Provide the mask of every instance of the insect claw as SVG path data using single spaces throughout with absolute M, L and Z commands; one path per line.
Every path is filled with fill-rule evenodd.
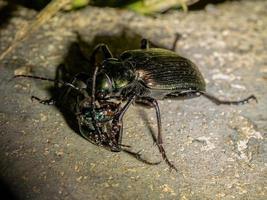
M 171 162 L 167 161 L 166 161 L 169 167 L 170 173 L 173 169 L 174 170 L 177 172 L 178 172 L 178 170 Z
M 133 152 L 129 150 L 125 149 L 123 149 L 123 151 L 133 156 L 138 160 L 146 164 L 151 165 L 157 165 L 161 163 L 161 161 L 154 162 L 146 160 L 147 159 L 142 158 L 142 154 L 139 152 L 143 151 L 141 150 L 137 152 Z
M 119 146 L 124 147 L 131 148 L 131 146 L 129 145 L 122 144 L 118 144 Z
M 248 101 L 251 99 L 255 100 L 256 103 L 258 103 L 258 101 L 255 95 L 251 95 L 248 99 Z

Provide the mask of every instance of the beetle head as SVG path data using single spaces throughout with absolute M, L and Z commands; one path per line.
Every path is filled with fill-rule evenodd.
M 112 58 L 105 60 L 102 65 L 102 67 L 96 78 L 96 94 L 99 98 L 103 98 L 111 95 L 115 95 L 119 93 L 124 88 L 131 84 L 132 82 L 135 78 L 135 74 L 132 67 L 130 63 L 121 61 L 113 58 Z

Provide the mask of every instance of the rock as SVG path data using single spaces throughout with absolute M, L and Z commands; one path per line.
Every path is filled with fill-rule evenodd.
M 107 8 L 98 8 L 88 7 L 75 12 L 60 13 L 27 39 L 8 57 L 0 63 L 0 156 L 1 160 L 0 169 L 2 181 L 21 199 L 193 199 L 266 199 L 266 146 L 265 141 L 267 128 L 266 41 L 267 24 L 266 13 L 267 1 L 227 1 L 222 4 L 205 8 L 209 12 L 203 10 L 185 13 L 173 12 L 153 17 L 140 16 L 132 12 Z M 23 79 L 10 80 L 15 73 L 29 73 L 54 79 L 57 70 L 64 64 L 68 72 L 63 75 L 67 78 L 81 70 L 88 72 L 92 71 L 88 65 L 88 61 L 79 53 L 81 48 L 89 56 L 96 44 L 102 42 L 107 43 L 115 56 L 127 49 L 139 48 L 140 39 L 144 37 L 163 47 L 171 47 L 177 31 L 183 37 L 178 41 L 176 52 L 189 58 L 198 65 L 208 83 L 207 90 L 223 99 L 241 99 L 253 93 L 258 97 L 258 105 L 254 102 L 240 106 L 217 106 L 204 98 L 197 98 L 185 101 L 160 101 L 162 120 L 164 143 L 168 156 L 179 170 L 170 172 L 164 162 L 156 166 L 145 165 L 127 154 L 110 152 L 88 142 L 79 135 L 74 114 L 64 112 L 54 106 L 46 106 L 30 100 L 31 94 L 43 98 L 49 98 L 53 94 L 53 84 L 37 80 Z M 156 131 L 155 111 L 136 106 L 131 107 L 124 120 L 123 144 L 131 146 L 134 151 L 142 150 L 143 156 L 158 162 L 161 158 L 152 141 L 151 131 Z M 9 45 L 16 31 L 34 15 L 34 12 L 19 6 L 1 28 L 0 49 L 4 49 Z M 79 49 L 76 32 L 80 32 L 83 41 L 79 41 Z M 30 70 L 24 66 L 31 66 Z

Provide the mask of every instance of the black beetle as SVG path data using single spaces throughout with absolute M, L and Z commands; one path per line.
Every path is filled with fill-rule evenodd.
M 235 105 L 247 103 L 251 98 L 257 101 L 256 97 L 252 95 L 242 100 L 236 101 L 231 101 L 221 100 L 206 92 L 206 85 L 203 77 L 196 65 L 188 59 L 178 55 L 172 51 L 160 48 L 149 48 L 149 42 L 144 38 L 141 42 L 141 49 L 124 51 L 118 58 L 114 58 L 107 45 L 103 44 L 96 45 L 91 57 L 91 63 L 95 65 L 96 56 L 99 51 L 102 52 L 104 59 L 99 68 L 96 69 L 94 76 L 96 86 L 96 98 L 108 100 L 113 99 L 119 99 L 123 101 L 127 101 L 127 104 L 134 102 L 154 107 L 156 111 L 158 128 L 157 145 L 161 153 L 163 158 L 171 168 L 177 170 L 173 164 L 168 160 L 163 146 L 160 110 L 157 101 L 163 99 L 168 98 L 185 99 L 203 96 L 207 98 L 218 105 L 222 104 Z

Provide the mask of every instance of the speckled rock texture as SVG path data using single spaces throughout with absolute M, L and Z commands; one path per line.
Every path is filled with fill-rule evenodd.
M 267 119 L 267 1 L 230 1 L 215 6 L 209 5 L 203 10 L 185 13 L 175 11 L 152 17 L 144 17 L 128 11 L 108 8 L 94 8 L 90 7 L 74 12 L 60 13 L 27 39 L 14 51 L 0 63 L 0 166 L 1 184 L 14 198 L 39 200 L 52 199 L 177 199 L 185 200 L 227 199 L 267 199 L 267 147 L 266 143 Z M 79 49 L 77 45 L 77 37 L 75 32 L 79 32 L 89 56 L 94 45 L 100 42 L 107 43 L 116 56 L 124 50 L 138 48 L 140 39 L 144 37 L 156 44 L 167 48 L 171 47 L 176 33 L 180 33 L 182 37 L 177 44 L 176 52 L 190 59 L 198 65 L 207 83 L 207 90 L 222 99 L 237 100 L 253 94 L 258 98 L 258 103 L 254 102 L 240 106 L 217 106 L 203 97 L 182 101 L 168 100 L 158 101 L 161 109 L 165 149 L 169 157 L 178 169 L 178 173 L 170 170 L 164 162 L 156 166 L 149 166 L 122 152 L 115 153 L 94 145 L 85 140 L 72 128 L 67 120 L 68 116 L 55 106 L 46 106 L 30 100 L 31 94 L 45 99 L 51 97 L 50 88 L 53 84 L 37 80 L 25 79 L 10 80 L 14 74 L 30 74 L 53 78 L 60 64 L 64 63 L 73 74 L 81 67 L 88 71 L 86 60 L 74 56 Z M 124 128 L 123 143 L 131 146 L 134 151 L 142 150 L 142 156 L 153 161 L 160 161 L 161 157 L 151 137 L 151 131 L 156 133 L 156 119 L 154 110 L 141 107 L 137 105 L 131 107 L 124 118 Z M 18 6 L 9 17 L 0 21 L 0 51 L 4 50 L 12 41 L 17 30 L 37 14 L 33 11 Z

